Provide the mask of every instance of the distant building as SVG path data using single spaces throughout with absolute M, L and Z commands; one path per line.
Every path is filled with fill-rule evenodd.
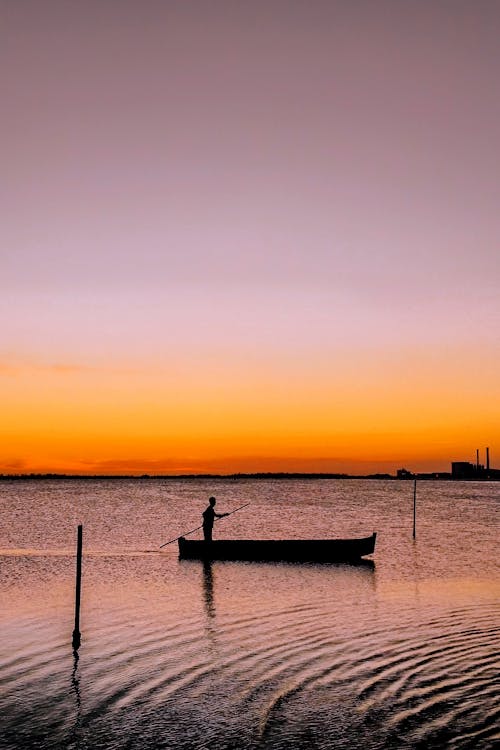
M 452 478 L 460 480 L 478 478 L 482 473 L 484 471 L 484 467 L 473 464 L 469 462 L 452 462 Z
M 452 471 L 451 478 L 459 480 L 487 480 L 500 481 L 500 470 L 491 468 L 490 463 L 490 450 L 487 446 L 485 450 L 486 458 L 486 465 L 480 464 L 480 452 L 478 448 L 476 451 L 476 463 L 464 462 L 451 462 Z

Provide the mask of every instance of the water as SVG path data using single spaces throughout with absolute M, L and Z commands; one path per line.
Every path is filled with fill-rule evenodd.
M 494 748 L 500 742 L 500 569 L 498 555 L 500 483 L 420 482 L 418 489 L 417 540 L 412 539 L 413 483 L 350 480 L 292 481 L 174 481 L 143 479 L 0 482 L 0 637 L 0 748 L 168 748 L 172 750 L 248 750 L 308 748 Z M 365 536 L 378 531 L 374 563 L 359 566 L 298 564 L 178 561 L 176 543 L 158 551 L 163 542 L 201 524 L 200 514 L 210 494 L 216 494 L 220 513 L 251 501 L 251 506 L 216 524 L 214 537 L 251 538 Z M 72 651 L 76 526 L 84 523 L 84 563 L 81 622 L 82 644 L 77 658 Z

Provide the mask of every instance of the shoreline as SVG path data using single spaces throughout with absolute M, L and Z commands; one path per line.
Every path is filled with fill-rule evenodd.
M 419 473 L 402 478 L 395 475 L 381 473 L 361 475 L 354 475 L 337 473 L 265 472 L 258 472 L 254 473 L 242 473 L 220 474 L 205 473 L 195 474 L 138 474 L 92 474 L 37 473 L 19 474 L 0 474 L 0 481 L 65 480 L 91 481 L 96 480 L 160 480 L 185 481 L 206 479 L 215 480 L 308 480 L 375 480 L 408 482 L 413 480 L 432 481 L 458 481 L 477 482 L 500 481 L 500 477 L 492 476 L 464 478 L 454 478 L 449 472 Z

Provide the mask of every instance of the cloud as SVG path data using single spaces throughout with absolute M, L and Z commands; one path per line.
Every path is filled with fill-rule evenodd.
M 0 375 L 11 376 L 29 373 L 51 373 L 64 376 L 68 376 L 88 373 L 89 374 L 101 373 L 116 374 L 135 374 L 137 370 L 130 368 L 122 368 L 103 366 L 89 365 L 76 362 L 48 362 L 50 363 L 17 360 L 9 361 L 5 360 L 0 362 Z
M 21 369 L 18 365 L 14 365 L 10 363 L 0 361 L 0 375 L 4 375 L 8 376 L 17 374 Z
M 95 370 L 95 368 L 77 363 L 46 363 L 19 361 L 0 361 L 0 374 L 11 375 L 15 375 L 27 372 L 53 372 L 63 374 L 70 374 Z
M 22 458 L 14 458 L 3 460 L 0 464 L 0 473 L 22 473 L 27 471 L 31 471 L 26 460 Z
M 217 458 L 182 457 L 178 458 L 147 459 L 129 458 L 80 461 L 71 467 L 71 471 L 89 474 L 122 474 L 126 475 L 149 474 L 153 475 L 198 474 L 274 473 L 347 473 L 360 474 L 394 472 L 399 466 L 398 460 L 360 460 L 335 457 L 324 457 L 268 456 L 249 455 L 245 456 L 228 456 Z
M 69 364 L 59 363 L 46 366 L 43 369 L 63 374 L 71 374 L 91 371 L 95 371 L 97 368 L 79 364 Z

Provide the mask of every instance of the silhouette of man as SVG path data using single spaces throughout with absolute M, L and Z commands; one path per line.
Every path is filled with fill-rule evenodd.
M 214 521 L 216 517 L 219 518 L 229 515 L 226 513 L 220 514 L 216 513 L 214 507 L 216 503 L 215 497 L 209 497 L 209 505 L 203 513 L 203 532 L 205 541 L 212 541 L 212 533 Z

